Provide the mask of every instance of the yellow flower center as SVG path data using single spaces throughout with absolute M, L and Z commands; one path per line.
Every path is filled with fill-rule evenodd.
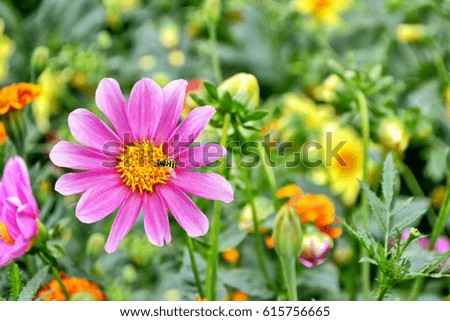
M 315 15 L 320 15 L 329 10 L 331 6 L 332 5 L 330 0 L 315 0 L 313 6 L 313 11 Z
M 350 173 L 354 171 L 356 167 L 357 163 L 357 157 L 352 153 L 347 151 L 343 151 L 340 155 L 345 164 L 339 164 L 338 162 L 338 166 L 341 172 L 346 173 Z
M 137 189 L 141 194 L 145 191 L 153 192 L 154 186 L 158 184 L 166 184 L 166 181 L 171 177 L 168 168 L 157 163 L 160 161 L 167 161 L 169 157 L 164 154 L 162 148 L 162 144 L 159 146 L 154 146 L 154 142 L 148 141 L 144 138 L 142 143 L 135 142 L 134 145 L 128 146 L 122 149 L 123 153 L 118 157 L 119 163 L 116 167 L 121 176 L 123 182 L 126 186 L 130 186 L 134 193 Z
M 15 243 L 15 242 L 11 237 L 7 230 L 5 223 L 1 222 L 3 223 L 0 223 L 0 240 L 2 240 L 6 242 L 6 243 L 10 245 L 14 245 Z

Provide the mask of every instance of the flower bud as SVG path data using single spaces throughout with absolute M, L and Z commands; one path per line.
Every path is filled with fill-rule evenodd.
M 432 206 L 436 209 L 440 209 L 443 205 L 446 197 L 447 191 L 447 187 L 441 185 L 433 189 L 430 196 L 430 201 Z
M 302 243 L 302 250 L 299 256 L 299 260 L 305 267 L 310 268 L 322 264 L 327 258 L 333 245 L 333 239 L 328 235 L 318 231 L 313 225 L 309 225 L 303 238 Z
M 394 152 L 398 155 L 401 156 L 408 146 L 409 142 L 409 134 L 404 126 L 398 119 L 394 118 L 385 118 L 381 123 L 378 129 L 378 134 L 380 141 L 386 149 L 390 150 Z
M 355 255 L 355 252 L 352 246 L 349 244 L 343 243 L 345 244 L 341 244 L 337 243 L 333 252 L 332 258 L 334 263 L 339 266 L 343 266 L 349 264 L 353 259 Z
M 402 24 L 397 27 L 396 34 L 398 40 L 405 43 L 414 43 L 419 42 L 425 38 L 427 34 L 427 32 L 425 26 L 421 24 Z
M 103 252 L 103 248 L 106 240 L 104 235 L 100 233 L 93 233 L 89 238 L 87 242 L 86 249 L 87 254 L 93 256 L 97 256 Z
M 251 74 L 243 73 L 239 73 L 222 82 L 218 87 L 219 96 L 222 98 L 227 91 L 231 96 L 233 101 L 237 102 L 243 106 L 247 109 L 252 110 L 258 106 L 259 102 L 259 85 L 257 80 L 255 76 Z
M 283 206 L 278 213 L 275 223 L 273 237 L 275 250 L 278 256 L 288 258 L 293 257 L 297 257 L 301 251 L 302 237 L 302 231 L 300 223 L 298 216 L 292 207 L 288 206 Z
M 330 103 L 336 99 L 336 94 L 338 87 L 342 85 L 342 80 L 338 75 L 334 74 L 332 74 L 325 79 L 322 84 L 314 88 L 313 87 L 312 93 L 313 97 L 317 100 L 325 102 Z
M 220 17 L 221 11 L 221 1 L 219 0 L 206 0 L 204 4 L 204 15 L 207 21 L 209 21 L 213 23 L 217 23 Z
M 136 281 L 138 277 L 138 275 L 135 267 L 132 264 L 128 264 L 123 268 L 122 273 L 123 279 L 128 283 L 132 283 Z
M 49 49 L 45 46 L 39 46 L 34 49 L 34 50 L 31 57 L 31 64 L 34 69 L 38 71 L 40 71 L 44 70 L 47 65 L 49 58 Z

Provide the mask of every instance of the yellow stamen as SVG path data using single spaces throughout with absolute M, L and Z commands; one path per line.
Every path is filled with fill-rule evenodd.
M 166 181 L 171 177 L 167 168 L 163 166 L 158 166 L 158 162 L 162 160 L 168 160 L 162 149 L 162 144 L 159 146 L 154 146 L 154 142 L 148 141 L 144 138 L 142 143 L 135 142 L 134 145 L 128 146 L 122 149 L 123 153 L 118 157 L 119 163 L 116 168 L 120 174 L 124 184 L 131 187 L 131 188 L 134 193 L 137 189 L 141 194 L 145 191 L 153 192 L 154 186 L 158 184 L 166 184 Z
M 7 230 L 5 223 L 1 222 L 3 223 L 0 223 L 0 240 L 2 240 L 6 242 L 6 243 L 10 245 L 14 245 L 15 243 L 15 242 L 11 237 Z

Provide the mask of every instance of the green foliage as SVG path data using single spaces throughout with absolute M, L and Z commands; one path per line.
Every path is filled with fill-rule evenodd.
M 17 301 L 19 297 L 20 292 L 21 292 L 23 287 L 21 271 L 16 263 L 11 263 L 9 266 L 9 279 L 11 290 L 10 294 L 11 296 L 11 300 L 13 301 Z

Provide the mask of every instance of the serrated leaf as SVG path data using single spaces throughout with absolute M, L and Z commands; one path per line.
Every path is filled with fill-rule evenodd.
M 9 266 L 9 278 L 11 289 L 11 300 L 16 302 L 22 289 L 22 281 L 21 272 L 17 264 L 12 262 Z
M 402 231 L 406 228 L 411 226 L 418 220 L 426 213 L 427 209 L 427 207 L 423 208 L 421 208 L 416 210 L 410 214 L 409 214 L 400 221 L 399 222 L 395 222 L 389 232 L 389 236 L 393 234 L 396 230 Z M 406 207 L 406 209 L 413 206 L 414 205 L 409 205 L 411 206 Z
M 371 235 L 370 235 L 366 232 L 360 229 L 357 229 L 353 228 L 348 224 L 344 221 L 342 221 L 343 226 L 348 230 L 350 234 L 357 238 L 364 248 L 365 247 L 368 251 L 370 256 L 371 255 L 372 256 L 376 254 L 376 242 Z
M 407 207 L 411 202 L 411 201 L 415 198 L 411 197 L 405 200 L 405 201 L 394 207 L 390 213 L 391 216 L 394 216 Z
M 389 153 L 386 158 L 384 162 L 383 168 L 382 185 L 383 196 L 386 208 L 390 209 L 392 203 L 393 197 L 393 190 L 396 173 L 393 157 L 393 153 Z
M 217 89 L 213 84 L 206 82 L 203 83 L 203 84 L 209 95 L 209 96 L 215 100 L 219 100 L 219 97 Z
M 376 195 L 364 182 L 360 181 L 360 184 L 363 189 L 366 193 L 369 203 L 370 206 L 383 232 L 386 232 L 385 217 L 384 213 L 385 213 L 387 209 L 383 203 Z
M 362 257 L 359 261 L 359 263 L 362 263 L 367 262 L 372 264 L 378 266 L 378 262 L 371 258 L 367 257 Z
M 446 260 L 450 258 L 450 251 L 448 251 L 448 252 L 441 255 L 436 255 L 436 258 L 429 262 L 422 270 L 423 273 L 427 273 L 428 274 L 438 269 Z
M 46 278 L 48 272 L 48 268 L 49 267 L 45 266 L 38 271 L 26 284 L 20 294 L 18 298 L 19 301 L 31 301 L 35 296 L 37 291 Z

